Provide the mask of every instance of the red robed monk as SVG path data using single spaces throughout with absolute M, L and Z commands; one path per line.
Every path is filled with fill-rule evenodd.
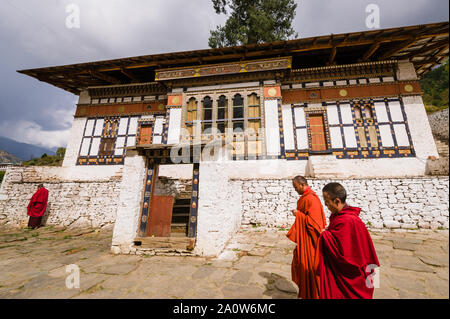
M 297 209 L 292 211 L 296 217 L 295 222 L 287 234 L 287 237 L 297 245 L 293 252 L 293 258 L 291 268 L 292 281 L 296 283 L 299 288 L 298 298 L 307 299 L 319 299 L 319 278 L 316 274 L 316 270 L 318 262 L 316 255 L 316 251 L 320 234 L 326 225 L 326 221 L 323 208 L 319 198 L 311 189 L 308 185 L 307 180 L 301 176 L 296 176 L 293 180 L 293 186 L 297 193 L 301 196 L 297 203 Z
M 29 217 L 28 227 L 33 229 L 37 228 L 41 226 L 42 217 L 45 212 L 47 207 L 48 195 L 48 190 L 44 188 L 43 184 L 39 184 L 37 191 L 33 195 L 30 200 L 29 204 L 27 208 L 27 215 L 31 217 Z
M 338 183 L 329 183 L 323 189 L 323 196 L 325 204 L 330 211 L 329 226 L 322 233 L 319 240 L 319 265 L 317 271 L 320 277 L 320 297 L 324 299 L 372 299 L 374 288 L 373 281 L 375 274 L 375 269 L 380 265 L 369 233 L 365 225 L 359 217 L 361 209 L 356 207 L 352 207 L 346 204 L 347 193 L 344 187 Z

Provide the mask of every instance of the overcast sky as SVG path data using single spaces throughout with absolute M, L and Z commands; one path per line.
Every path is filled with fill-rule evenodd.
M 68 64 L 132 56 L 208 48 L 209 30 L 226 21 L 226 16 L 215 14 L 211 0 L 0 0 L 0 135 L 24 142 L 47 147 L 66 146 L 78 96 L 16 72 L 16 70 Z M 300 37 L 307 37 L 367 30 L 365 23 L 366 16 L 365 7 L 372 2 L 380 7 L 380 28 L 386 28 L 449 21 L 449 0 L 443 0 L 303 0 L 298 2 L 297 13 L 293 25 Z M 80 8 L 80 28 L 66 28 L 66 6 L 74 3 Z

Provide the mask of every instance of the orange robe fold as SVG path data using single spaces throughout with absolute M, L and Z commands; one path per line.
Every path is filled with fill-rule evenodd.
M 302 195 L 297 203 L 297 208 L 296 219 L 286 236 L 297 245 L 293 252 L 293 258 L 291 268 L 292 281 L 296 283 L 299 288 L 299 292 L 298 297 L 304 299 L 319 299 L 319 294 L 320 280 L 316 272 L 319 260 L 316 251 L 318 247 L 318 240 L 322 231 L 326 226 L 326 222 L 323 207 L 318 197 L 309 187 Z

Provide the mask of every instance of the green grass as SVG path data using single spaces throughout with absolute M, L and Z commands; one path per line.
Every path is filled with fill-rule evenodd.
M 22 163 L 22 166 L 61 166 L 64 156 L 65 152 L 65 148 L 58 148 L 58 149 L 55 155 L 48 155 L 44 153 L 40 158 L 34 158 L 29 160 Z

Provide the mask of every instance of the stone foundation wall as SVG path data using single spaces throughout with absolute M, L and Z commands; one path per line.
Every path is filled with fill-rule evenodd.
M 346 188 L 348 195 L 347 204 L 362 208 L 361 218 L 369 228 L 441 229 L 449 229 L 449 177 L 431 177 L 430 178 L 396 179 L 320 180 L 310 180 L 309 184 L 321 199 L 323 204 L 321 190 L 328 182 L 339 182 Z M 293 190 L 291 179 L 269 180 L 250 179 L 252 180 L 242 180 L 240 184 L 236 183 L 236 187 L 241 185 L 243 218 L 242 224 L 259 224 L 267 226 L 281 226 L 290 227 L 295 219 L 291 214 L 291 210 L 296 208 L 296 202 L 300 196 Z M 324 205 L 327 221 L 330 213 Z
M 177 199 L 190 199 L 192 195 L 192 179 L 187 179 L 189 180 L 183 179 L 179 180 L 168 178 L 163 177 L 159 177 L 155 184 L 154 195 L 170 195 Z
M 97 176 L 91 174 L 91 180 L 64 178 L 69 175 L 67 169 L 58 167 L 24 167 L 8 169 L 0 190 L 0 224 L 13 227 L 25 227 L 28 221 L 27 208 L 30 198 L 36 190 L 39 183 L 43 183 L 45 188 L 49 190 L 49 195 L 46 213 L 43 218 L 43 224 L 48 225 L 63 226 L 71 228 L 84 227 L 102 227 L 111 225 L 115 222 L 120 189 L 119 184 L 121 180 L 121 172 L 116 170 L 109 170 L 114 174 L 108 176 L 108 172 L 98 172 Z
M 449 110 L 447 107 L 447 109 L 430 114 L 428 117 L 433 135 L 441 139 L 445 140 L 449 140 Z

